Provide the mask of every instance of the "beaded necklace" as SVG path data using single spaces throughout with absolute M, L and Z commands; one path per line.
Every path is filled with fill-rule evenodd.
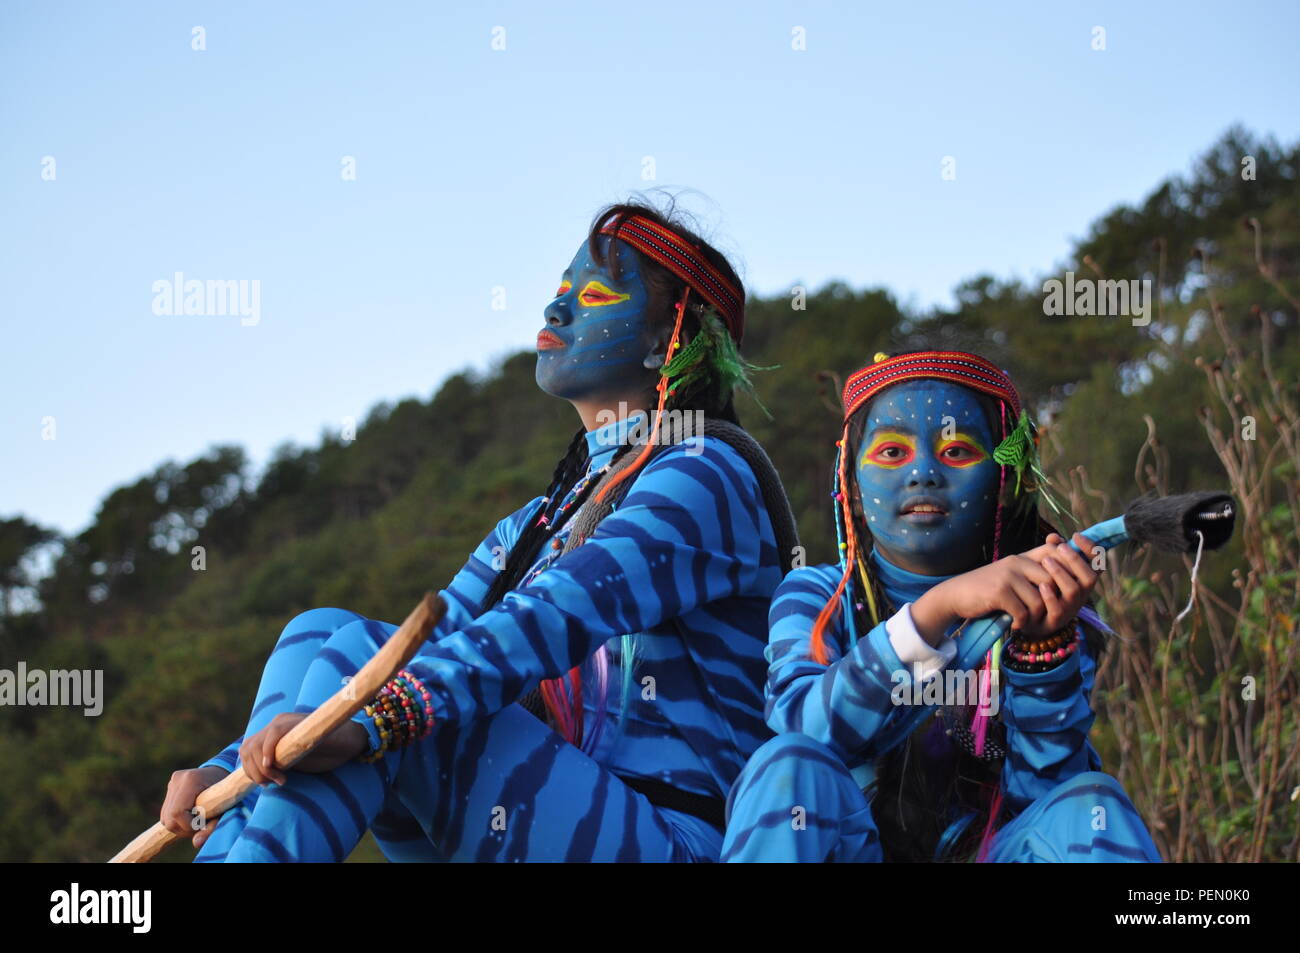
M 575 508 L 585 496 L 585 491 L 607 473 L 611 469 L 612 463 L 590 472 L 580 479 L 566 495 L 561 504 L 551 517 L 547 517 L 546 511 L 550 498 L 543 498 L 542 505 L 543 511 L 535 524 L 541 526 L 554 525 L 556 529 L 549 548 L 523 581 L 521 585 L 528 585 L 558 558 L 564 545 L 564 528 L 571 510 Z

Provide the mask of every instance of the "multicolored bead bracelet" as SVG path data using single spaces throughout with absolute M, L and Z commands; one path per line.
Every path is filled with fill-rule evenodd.
M 387 751 L 402 747 L 428 735 L 432 729 L 434 721 L 432 696 L 422 682 L 407 670 L 403 669 L 381 688 L 375 699 L 362 710 L 374 722 L 381 743 L 376 750 L 359 758 L 366 764 L 380 760 Z

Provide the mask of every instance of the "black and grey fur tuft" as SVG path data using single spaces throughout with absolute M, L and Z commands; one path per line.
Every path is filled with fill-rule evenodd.
M 1124 515 L 1124 526 L 1133 541 L 1149 543 L 1162 550 L 1180 553 L 1196 551 L 1198 544 L 1197 533 L 1203 534 L 1205 549 L 1218 549 L 1230 539 L 1234 529 L 1236 506 L 1231 496 L 1222 492 L 1197 492 L 1162 497 L 1149 494 L 1134 500 L 1128 506 Z

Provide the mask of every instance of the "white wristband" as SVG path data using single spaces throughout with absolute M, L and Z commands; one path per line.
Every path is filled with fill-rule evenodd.
M 906 603 L 895 615 L 884 622 L 891 645 L 901 661 L 912 670 L 916 681 L 926 681 L 942 670 L 957 656 L 957 646 L 954 640 L 945 635 L 938 646 L 932 648 L 919 634 L 910 615 L 910 603 Z

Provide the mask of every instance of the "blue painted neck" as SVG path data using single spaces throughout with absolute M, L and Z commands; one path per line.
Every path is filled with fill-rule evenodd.
M 872 568 L 889 598 L 896 607 L 900 607 L 905 603 L 913 602 L 935 585 L 952 578 L 952 575 L 923 575 L 906 570 L 888 561 L 877 549 L 873 549 L 869 556 Z
M 586 436 L 589 458 L 589 470 L 599 468 L 610 462 L 618 448 L 628 441 L 629 432 L 641 420 L 647 416 L 646 411 L 638 411 L 625 418 L 587 432 Z

